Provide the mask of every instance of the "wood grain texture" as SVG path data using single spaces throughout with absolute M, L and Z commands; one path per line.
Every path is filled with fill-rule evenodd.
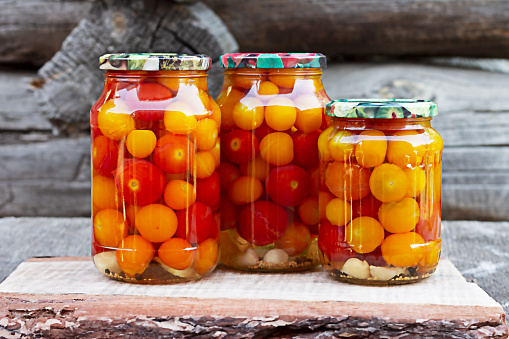
M 0 67 L 0 132 L 7 131 L 25 132 L 26 131 L 51 131 L 52 126 L 44 116 L 38 112 L 37 104 L 33 92 L 35 88 L 31 84 L 31 80 L 37 75 L 36 71 L 24 70 L 17 70 Z
M 359 1 L 341 0 L 297 0 L 290 3 L 280 0 L 267 0 L 252 2 L 228 0 L 205 0 L 206 4 L 216 12 L 231 30 L 243 51 L 319 51 L 331 56 L 402 55 L 437 55 L 503 57 L 509 57 L 509 38 L 506 33 L 509 28 L 509 5 L 503 0 L 474 1 L 392 0 L 388 1 L 372 0 Z M 63 40 L 87 13 L 91 6 L 92 0 L 21 0 L 11 1 L 3 0 L 0 22 L 6 23 L 0 27 L 0 61 L 12 62 L 17 60 L 39 64 L 47 60 L 58 51 Z
M 369 0 L 361 1 L 339 0 L 319 1 L 299 0 L 289 3 L 285 1 L 265 0 L 250 2 L 230 0 L 204 0 L 222 18 L 236 38 L 242 51 L 311 51 L 322 52 L 330 56 L 344 55 L 349 56 L 372 55 L 438 55 L 507 57 L 509 53 L 509 2 L 502 0 L 477 1 L 457 0 L 393 0 L 385 1 Z
M 216 78 L 221 75 L 217 62 L 220 55 L 236 49 L 238 45 L 217 16 L 202 3 L 185 5 L 163 0 L 108 0 L 94 3 L 90 12 L 78 25 L 65 40 L 60 51 L 38 71 L 44 85 L 35 94 L 41 110 L 63 134 L 88 129 L 88 111 L 101 92 L 103 79 L 102 71 L 98 68 L 98 57 L 106 53 L 121 52 L 153 52 L 202 53 L 211 56 L 214 62 L 210 77 L 216 79 L 210 83 L 219 86 L 220 81 Z M 219 88 L 211 86 L 211 92 L 217 92 Z
M 509 333 L 501 307 L 474 284 L 467 283 L 448 260 L 444 260 L 435 274 L 425 282 L 397 287 L 371 287 L 341 284 L 320 272 L 286 274 L 283 280 L 276 274 L 259 275 L 218 269 L 209 277 L 193 283 L 164 286 L 131 285 L 109 280 L 98 274 L 90 260 L 69 261 L 69 257 L 37 260 L 23 263 L 0 287 L 0 326 L 14 334 L 53 336 L 85 335 L 91 336 L 118 335 L 158 336 L 165 335 L 180 337 L 196 335 L 226 337 L 296 337 L 317 335 L 352 336 L 371 338 L 375 337 L 408 335 L 412 336 L 469 337 L 483 338 L 504 337 Z M 88 293 L 93 284 L 98 294 Z M 260 277 L 261 281 L 255 282 L 254 277 Z M 98 322 L 102 329 L 97 332 Z
M 156 338 L 169 336 L 175 338 L 193 337 L 242 338 L 250 337 L 271 338 L 313 338 L 317 336 L 334 337 L 375 338 L 401 336 L 430 337 L 507 338 L 507 327 L 501 314 L 495 315 L 492 310 L 480 308 L 460 310 L 456 307 L 440 307 L 432 305 L 421 305 L 402 307 L 397 310 L 385 304 L 338 303 L 334 302 L 308 303 L 286 301 L 270 302 L 263 300 L 225 300 L 181 298 L 125 297 L 84 296 L 80 294 L 63 296 L 45 295 L 0 294 L 0 334 L 16 336 L 24 335 L 50 337 L 70 337 L 91 338 L 117 336 Z M 444 319 L 444 315 L 453 317 L 458 320 Z
M 62 42 L 71 31 L 88 11 L 92 4 L 92 0 L 20 0 L 0 0 L 0 40 L 0 63 L 29 63 L 40 66 L 52 57 L 60 48 Z

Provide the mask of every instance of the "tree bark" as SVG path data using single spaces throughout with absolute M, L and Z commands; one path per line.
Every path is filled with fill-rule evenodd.
M 69 35 L 64 42 L 60 51 L 38 71 L 43 85 L 35 94 L 41 111 L 63 134 L 87 129 L 89 125 L 88 111 L 101 92 L 103 80 L 103 71 L 99 70 L 98 57 L 106 53 L 123 52 L 171 52 L 195 54 L 202 53 L 212 57 L 213 67 L 209 74 L 212 93 L 217 93 L 220 87 L 222 74 L 218 63 L 219 55 L 237 49 L 237 44 L 219 18 L 205 5 L 201 3 L 186 5 L 164 0 L 109 0 L 95 3 L 90 12 Z

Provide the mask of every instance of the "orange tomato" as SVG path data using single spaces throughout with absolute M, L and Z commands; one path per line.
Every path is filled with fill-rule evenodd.
M 263 81 L 257 84 L 258 91 L 257 93 L 262 96 L 269 95 L 274 95 L 279 94 L 279 87 L 270 81 Z
M 234 105 L 233 110 L 233 120 L 236 126 L 242 129 L 247 130 L 252 130 L 256 128 L 262 124 L 264 120 L 264 106 L 262 102 L 258 99 L 254 97 L 246 97 Z
M 309 197 L 300 204 L 298 208 L 298 212 L 300 220 L 305 224 L 310 226 L 315 225 L 319 222 L 319 216 L 318 199 L 315 197 Z
M 329 221 L 334 225 L 342 226 L 346 224 L 351 221 L 351 205 L 349 202 L 339 198 L 334 198 L 327 203 L 326 208 L 326 216 Z
M 362 167 L 355 163 L 351 163 L 339 161 L 335 161 L 327 167 L 325 175 L 326 177 L 326 184 L 332 194 L 333 194 L 337 197 L 348 201 L 361 199 L 369 194 L 370 190 L 370 184 L 369 186 L 371 170 L 367 168 Z
M 213 239 L 209 238 L 202 242 L 197 245 L 197 249 L 195 253 L 195 259 L 192 266 L 197 273 L 202 276 L 208 273 L 213 270 L 217 263 L 219 254 L 219 250 L 217 242 Z
M 221 156 L 220 151 L 220 138 L 217 138 L 214 146 L 210 151 L 214 157 L 216 170 L 220 165 Z
M 131 131 L 135 129 L 135 122 L 127 105 L 121 99 L 111 99 L 104 103 L 99 110 L 97 119 L 99 128 L 104 135 L 110 139 L 115 140 L 120 140 L 126 137 Z
M 167 184 L 164 190 L 164 200 L 167 205 L 171 208 L 177 210 L 188 208 L 190 206 L 195 202 L 196 198 L 196 192 L 194 186 L 190 183 L 186 181 L 182 180 L 170 180 Z
M 380 165 L 384 162 L 386 154 L 387 148 L 387 142 L 385 134 L 381 131 L 377 130 L 370 130 L 364 131 L 357 137 L 358 142 L 355 146 L 355 156 L 357 161 L 361 166 L 366 167 L 374 167 Z
M 166 130 L 167 130 L 174 134 L 182 134 L 187 135 L 194 131 L 197 127 L 197 120 L 193 113 L 193 109 L 187 104 L 181 101 L 177 101 L 169 105 L 166 109 L 164 116 L 164 123 Z
M 412 168 L 404 168 L 403 170 L 407 176 L 408 182 L 408 190 L 406 196 L 409 197 L 415 197 L 419 195 L 423 191 L 426 184 L 426 176 L 425 172 L 422 168 L 418 167 Z
M 327 128 L 320 134 L 320 135 L 318 139 L 318 147 L 320 160 L 323 162 L 328 162 L 332 160 L 332 157 L 329 150 L 329 141 L 334 128 L 335 127 L 331 126 Z
M 221 110 L 219 106 L 215 101 L 211 99 L 210 102 L 210 109 L 211 113 L 209 117 L 215 121 L 219 129 L 221 126 L 221 122 L 222 114 Z
M 259 156 L 245 164 L 241 164 L 239 167 L 242 174 L 245 175 L 254 177 L 262 181 L 267 177 L 270 171 L 270 165 L 263 160 L 263 159 Z
M 293 148 L 293 142 L 292 138 L 288 134 L 280 132 L 275 132 L 267 135 L 263 138 L 260 144 L 260 153 L 262 158 L 268 163 L 272 165 L 279 166 L 287 165 L 292 161 L 294 157 Z
M 138 274 L 142 274 L 148 267 L 154 256 L 155 252 L 154 246 L 148 241 L 140 235 L 132 235 L 123 239 L 118 247 L 116 254 L 117 263 L 125 274 L 131 277 L 134 277 Z
M 304 133 L 308 133 L 319 130 L 321 126 L 322 122 L 323 108 L 321 103 L 317 97 L 313 94 L 307 94 L 300 96 L 295 99 L 295 104 L 297 108 L 297 115 L 295 123 L 295 127 L 300 131 Z
M 119 195 L 115 185 L 114 179 L 112 178 L 105 177 L 101 175 L 95 175 L 92 180 L 92 203 L 100 209 L 118 209 L 120 206 Z
M 94 238 L 102 246 L 115 248 L 123 238 L 127 235 L 129 227 L 127 222 L 119 211 L 112 209 L 103 209 L 97 213 L 93 220 Z
M 130 154 L 135 157 L 139 158 L 143 158 L 148 157 L 152 153 L 155 148 L 157 141 L 156 135 L 153 131 L 149 130 L 132 130 L 128 135 L 126 141 L 126 147 Z
M 437 239 L 427 243 L 425 246 L 424 254 L 422 259 L 419 263 L 419 266 L 424 267 L 434 267 L 439 264 L 438 263 L 440 257 L 441 249 L 441 239 Z
M 211 150 L 216 144 L 218 137 L 218 127 L 217 123 L 212 119 L 206 118 L 198 121 L 196 129 L 192 133 L 191 135 L 194 140 L 194 143 L 198 149 L 204 151 Z
M 410 232 L 406 233 L 394 234 L 388 236 L 383 242 L 381 248 L 383 257 L 388 264 L 399 267 L 408 267 L 415 266 L 420 262 L 424 255 L 425 251 L 424 240 L 420 235 L 414 232 Z
M 152 204 L 143 207 L 138 210 L 135 219 L 136 228 L 143 237 L 149 241 L 158 243 L 165 241 L 172 237 L 175 233 L 177 228 L 177 217 L 174 211 L 170 208 L 161 204 Z
M 220 93 L 216 101 L 220 108 L 222 117 L 221 120 L 221 129 L 224 131 L 229 131 L 235 127 L 235 123 L 233 119 L 233 108 L 245 95 L 244 93 L 236 89 L 232 89 L 230 90 L 225 90 Z
M 378 213 L 379 219 L 384 229 L 391 233 L 405 233 L 414 229 L 420 218 L 419 205 L 414 198 L 406 197 L 398 201 L 381 204 L 381 206 Z
M 216 163 L 214 155 L 209 151 L 199 151 L 194 158 L 193 169 L 193 176 L 199 179 L 204 179 L 210 177 L 214 173 L 215 169 L 215 165 Z
M 408 193 L 408 178 L 404 171 L 399 167 L 393 164 L 385 163 L 376 167 L 375 167 L 369 179 L 369 186 L 371 191 L 375 198 L 383 202 L 391 202 L 400 200 Z
M 330 135 L 329 140 L 328 147 L 329 153 L 332 158 L 337 161 L 348 161 L 352 156 L 354 152 L 355 148 L 356 136 L 352 133 L 348 131 L 344 130 L 333 130 Z
M 187 240 L 179 238 L 172 238 L 162 243 L 158 250 L 158 256 L 164 264 L 174 269 L 178 270 L 182 270 L 186 269 L 191 266 L 194 259 L 194 250 L 190 243 Z
M 233 181 L 229 187 L 228 196 L 231 202 L 237 205 L 241 205 L 256 201 L 260 197 L 263 192 L 263 187 L 260 181 L 256 178 L 249 176 L 243 176 Z
M 285 97 L 274 97 L 273 99 L 269 100 L 265 109 L 265 119 L 268 126 L 273 129 L 277 131 L 284 131 L 290 129 L 295 123 L 297 115 L 297 110 L 293 101 Z
M 413 167 L 418 166 L 421 164 L 427 148 L 425 136 L 415 131 L 404 130 L 395 132 L 389 139 L 387 151 L 387 161 L 400 167 L 405 167 L 409 166 Z
M 292 222 L 287 228 L 281 238 L 274 242 L 276 248 L 284 250 L 290 257 L 299 255 L 301 253 L 307 248 L 310 243 L 311 239 L 310 231 L 308 227 L 302 223 L 298 222 Z
M 272 70 L 269 75 L 269 80 L 276 84 L 277 86 L 282 87 L 289 89 L 293 88 L 295 85 L 296 80 L 299 78 L 300 79 L 304 77 L 300 76 L 296 76 L 294 71 L 286 69 L 284 70 Z
M 345 233 L 345 239 L 351 246 L 356 253 L 369 253 L 375 250 L 384 240 L 384 229 L 376 219 L 369 217 L 358 217 L 353 220 L 346 226 Z

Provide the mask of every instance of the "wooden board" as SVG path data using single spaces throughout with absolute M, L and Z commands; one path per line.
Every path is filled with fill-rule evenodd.
M 289 3 L 283 0 L 238 1 L 233 0 L 205 0 L 206 4 L 216 12 L 231 30 L 243 51 L 312 51 L 323 52 L 331 56 L 346 55 L 351 56 L 382 55 L 453 55 L 505 57 L 509 56 L 509 40 L 507 34 L 509 18 L 509 4 L 503 0 L 456 0 L 452 1 L 414 0 L 381 0 L 359 1 L 339 0 L 319 1 L 299 0 Z M 0 15 L 0 22 L 4 23 L 0 29 L 0 61 L 44 62 L 57 52 L 61 43 L 70 31 L 87 13 L 91 5 L 91 0 L 15 0 L 7 1 L 0 1 L 3 9 Z
M 207 278 L 183 284 L 150 286 L 127 284 L 111 280 L 98 273 L 89 258 L 57 258 L 30 260 L 22 264 L 0 286 L 0 327 L 12 334 L 55 336 L 68 333 L 130 335 L 142 335 L 148 331 L 151 335 L 189 335 L 198 332 L 203 336 L 212 335 L 239 337 L 263 335 L 268 337 L 281 336 L 291 337 L 303 330 L 309 335 L 323 333 L 337 335 L 354 334 L 362 336 L 402 335 L 400 334 L 491 337 L 507 337 L 508 333 L 502 308 L 475 284 L 467 283 L 448 260 L 443 260 L 432 277 L 420 283 L 393 287 L 375 287 L 340 284 L 320 271 L 290 274 L 252 274 L 220 269 Z M 120 321 L 130 326 L 119 326 Z

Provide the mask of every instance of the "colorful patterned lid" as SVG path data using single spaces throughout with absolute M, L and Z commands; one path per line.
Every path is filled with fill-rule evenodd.
M 326 58 L 323 54 L 317 53 L 229 53 L 221 56 L 220 61 L 223 68 L 259 68 L 263 69 L 286 68 L 326 68 Z
M 105 54 L 99 58 L 100 65 L 100 69 L 107 70 L 119 70 L 142 71 L 162 71 L 166 70 L 171 71 L 196 70 L 209 70 L 211 66 L 211 57 L 201 54 L 193 55 L 170 53 L 117 53 L 115 54 Z
M 346 118 L 381 119 L 408 118 L 432 117 L 437 115 L 437 106 L 435 102 L 424 100 L 400 99 L 342 99 L 340 100 L 333 100 L 326 104 L 325 110 L 325 114 L 332 117 Z

